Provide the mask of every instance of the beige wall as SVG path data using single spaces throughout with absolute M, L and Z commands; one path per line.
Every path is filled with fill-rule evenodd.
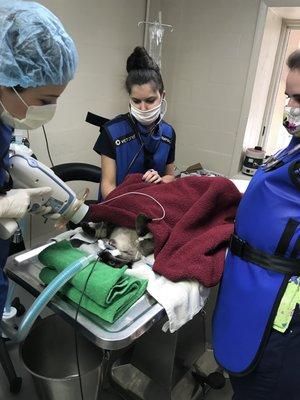
M 169 108 L 167 118 L 174 126 L 178 136 L 176 161 L 180 169 L 199 161 L 207 168 L 215 170 L 231 177 L 238 173 L 253 91 L 258 61 L 267 15 L 267 7 L 299 7 L 299 0 L 214 0 L 210 1 L 196 0 L 151 0 L 151 15 L 155 17 L 160 8 L 163 14 L 163 22 L 174 25 L 174 33 L 166 33 L 163 51 L 163 75 L 166 83 Z M 269 12 L 269 21 L 274 32 L 273 40 L 268 51 L 272 56 L 266 61 L 270 64 L 274 59 L 281 21 L 278 17 Z M 272 65 L 268 71 L 261 71 L 268 75 L 263 83 L 263 94 L 259 97 L 265 99 L 272 70 Z M 258 137 L 258 118 L 255 119 L 255 139 L 249 139 L 249 133 L 253 119 L 248 125 L 248 143 L 254 144 Z M 263 113 L 264 104 L 258 112 Z M 261 67 L 266 69 L 266 63 Z
M 158 9 L 162 10 L 163 22 L 174 25 L 174 32 L 165 34 L 162 71 L 167 90 L 168 108 L 167 120 L 175 127 L 177 134 L 177 163 L 181 169 L 199 160 L 207 168 L 230 174 L 235 148 L 237 153 L 241 152 L 248 114 L 255 73 L 249 85 L 249 68 L 261 4 L 260 0 L 151 0 L 150 19 L 157 18 Z M 50 8 L 63 22 L 77 44 L 80 60 L 78 74 L 63 95 L 55 119 L 46 126 L 52 155 L 55 164 L 74 161 L 98 163 L 100 158 L 91 150 L 98 134 L 97 129 L 84 123 L 87 110 L 109 117 L 127 110 L 127 98 L 123 88 L 125 60 L 134 46 L 142 44 L 143 31 L 136 23 L 144 18 L 146 0 L 38 0 Z M 49 165 L 42 136 L 40 131 L 31 133 L 31 144 L 39 159 Z M 44 236 L 49 234 L 49 225 L 43 226 L 36 218 L 34 222 L 33 243 L 41 241 Z M 281 6 L 299 6 L 299 0 L 264 0 L 270 7 Z M 208 322 L 207 329 L 210 338 L 210 326 Z M 246 94 L 249 98 L 244 108 Z
M 162 10 L 163 22 L 174 25 L 174 32 L 166 33 L 163 48 L 162 74 L 166 85 L 168 104 L 168 113 L 166 118 L 175 128 L 177 136 L 176 162 L 181 169 L 200 160 L 204 167 L 229 175 L 234 157 L 235 146 L 238 152 L 242 151 L 243 138 L 250 106 L 251 94 L 254 83 L 256 66 L 249 72 L 250 61 L 254 54 L 258 57 L 260 46 L 253 48 L 260 8 L 260 0 L 213 0 L 209 1 L 195 0 L 151 0 L 151 16 L 156 17 L 158 10 Z M 206 307 L 206 328 L 207 342 L 211 344 L 211 320 L 217 292 L 217 288 L 213 288 Z M 245 108 L 245 94 L 250 98 Z M 249 76 L 252 72 L 252 81 L 249 88 Z M 239 156 L 235 164 L 237 169 Z M 263 29 L 260 33 L 262 37 Z
M 142 44 L 143 30 L 137 27 L 137 22 L 144 18 L 145 2 L 140 0 L 40 0 L 39 2 L 46 6 L 59 17 L 76 43 L 79 54 L 79 67 L 75 79 L 71 81 L 65 92 L 61 97 L 55 118 L 46 126 L 53 158 L 55 164 L 72 161 L 99 163 L 99 157 L 91 150 L 98 134 L 97 129 L 84 122 L 87 111 L 91 111 L 107 117 L 111 117 L 127 110 L 127 98 L 123 86 L 125 74 L 126 59 L 134 46 Z M 43 139 L 39 132 L 33 132 L 31 142 L 40 159 L 47 162 Z
M 181 170 L 199 160 L 206 168 L 218 171 L 226 175 L 234 175 L 237 171 L 245 133 L 263 29 L 259 24 L 263 25 L 265 16 L 261 11 L 266 3 L 270 6 L 294 6 L 300 1 L 280 0 L 150 0 L 150 20 L 157 19 L 158 11 L 162 11 L 163 22 L 174 25 L 174 32 L 166 31 L 163 46 L 162 72 L 167 91 L 168 109 L 166 120 L 174 126 L 177 134 L 177 145 L 176 162 Z M 88 110 L 110 117 L 127 110 L 127 97 L 123 88 L 126 58 L 134 46 L 143 44 L 143 29 L 137 27 L 137 22 L 144 19 L 146 0 L 45 0 L 39 1 L 50 8 L 63 22 L 77 44 L 80 60 L 78 73 L 63 95 L 54 120 L 47 125 L 47 130 L 51 152 L 55 164 L 74 161 L 99 163 L 99 157 L 91 150 L 98 135 L 97 129 L 83 122 Z M 31 133 L 31 144 L 40 160 L 49 164 L 41 131 Z M 96 184 L 92 189 L 92 197 L 96 197 Z
M 122 112 L 126 112 L 128 102 L 126 93 L 123 87 L 123 82 L 126 76 L 126 59 L 134 47 L 142 44 L 143 36 L 143 29 L 137 27 L 138 21 L 143 20 L 145 12 L 145 0 L 37 0 L 47 7 L 59 17 L 74 40 L 77 46 L 79 54 L 79 68 L 75 78 L 69 85 L 59 101 L 56 116 L 46 127 L 52 157 L 55 165 L 66 162 L 85 162 L 100 165 L 100 158 L 92 149 L 98 135 L 98 129 L 84 122 L 88 110 L 106 117 L 112 117 Z M 45 148 L 45 144 L 41 130 L 35 130 L 30 135 L 31 146 L 41 162 L 50 165 Z M 48 222 L 45 226 L 39 218 L 33 218 L 33 243 L 38 242 L 50 234 L 52 224 Z M 91 197 L 96 198 L 97 185 L 90 185 L 92 192 Z M 78 192 L 84 188 L 82 184 Z
M 188 0 L 160 0 L 163 17 L 163 22 L 174 25 L 174 32 L 166 34 L 163 52 L 163 74 L 167 88 L 168 110 L 167 119 L 175 128 L 177 135 L 177 151 L 176 162 L 181 169 L 200 160 L 204 167 L 218 171 L 225 174 L 229 174 L 241 113 L 259 8 L 259 0 L 244 1 L 236 0 L 218 0 L 210 1 Z

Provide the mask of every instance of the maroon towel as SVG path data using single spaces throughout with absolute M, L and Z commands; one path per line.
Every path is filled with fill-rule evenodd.
M 207 287 L 216 285 L 221 278 L 224 262 L 224 255 L 233 227 L 236 211 L 241 195 L 232 182 L 226 178 L 216 177 L 188 177 L 177 179 L 170 183 L 151 184 L 143 182 L 139 173 L 128 176 L 123 183 L 110 193 L 108 200 L 121 194 L 136 191 L 151 195 L 162 204 L 166 212 L 165 218 L 160 221 L 153 221 L 148 224 L 149 230 L 153 233 L 155 242 L 155 262 L 153 270 L 173 281 L 189 278 L 194 278 Z M 103 220 L 108 221 L 120 226 L 134 228 L 137 215 L 143 213 L 150 217 L 155 218 L 162 216 L 162 210 L 152 199 L 139 195 L 134 194 L 121 197 L 106 204 L 96 204 L 90 206 L 89 219 L 95 222 Z

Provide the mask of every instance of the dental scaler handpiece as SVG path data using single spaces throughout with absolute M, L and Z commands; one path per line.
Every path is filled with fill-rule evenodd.
M 52 191 L 48 194 L 44 194 L 31 201 L 28 211 L 33 213 L 43 206 L 51 208 L 51 214 L 58 214 L 63 217 L 66 221 L 71 221 L 78 224 L 86 214 L 88 210 L 88 206 L 81 201 L 77 199 L 76 195 L 70 187 L 57 176 L 54 173 L 51 169 L 34 158 L 24 154 L 15 154 L 10 157 L 10 172 L 13 182 L 13 189 L 19 189 L 45 187 L 51 187 Z M 17 222 L 14 220 L 0 219 L 0 238 L 7 239 L 12 236 L 18 226 Z M 47 214 L 43 216 L 47 219 Z

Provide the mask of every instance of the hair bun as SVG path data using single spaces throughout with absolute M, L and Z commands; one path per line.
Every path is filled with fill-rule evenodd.
M 155 62 L 149 55 L 145 48 L 143 47 L 136 47 L 130 56 L 128 57 L 126 67 L 127 73 L 128 73 L 133 70 L 146 69 L 151 69 L 159 73 L 160 71 L 158 66 Z

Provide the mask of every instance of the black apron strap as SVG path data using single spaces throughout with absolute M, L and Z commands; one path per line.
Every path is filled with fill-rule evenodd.
M 295 220 L 291 219 L 289 219 L 287 224 L 277 246 L 276 250 L 275 251 L 275 255 L 280 256 L 278 255 L 284 256 L 287 250 L 293 236 L 299 224 L 299 222 Z
M 105 123 L 110 120 L 109 119 L 99 116 L 90 112 L 88 112 L 85 121 L 93 125 L 100 127 Z
M 300 248 L 300 236 L 296 241 L 296 242 L 294 246 L 291 254 L 291 258 L 297 258 L 298 254 L 299 256 Z M 300 260 L 299 261 L 300 263 Z
M 280 273 L 292 275 L 300 275 L 300 261 L 296 259 L 288 258 L 281 256 L 266 253 L 260 250 L 254 248 L 247 243 L 247 242 L 240 238 L 234 233 L 231 237 L 229 248 L 232 253 L 246 261 L 253 263 L 261 267 Z

